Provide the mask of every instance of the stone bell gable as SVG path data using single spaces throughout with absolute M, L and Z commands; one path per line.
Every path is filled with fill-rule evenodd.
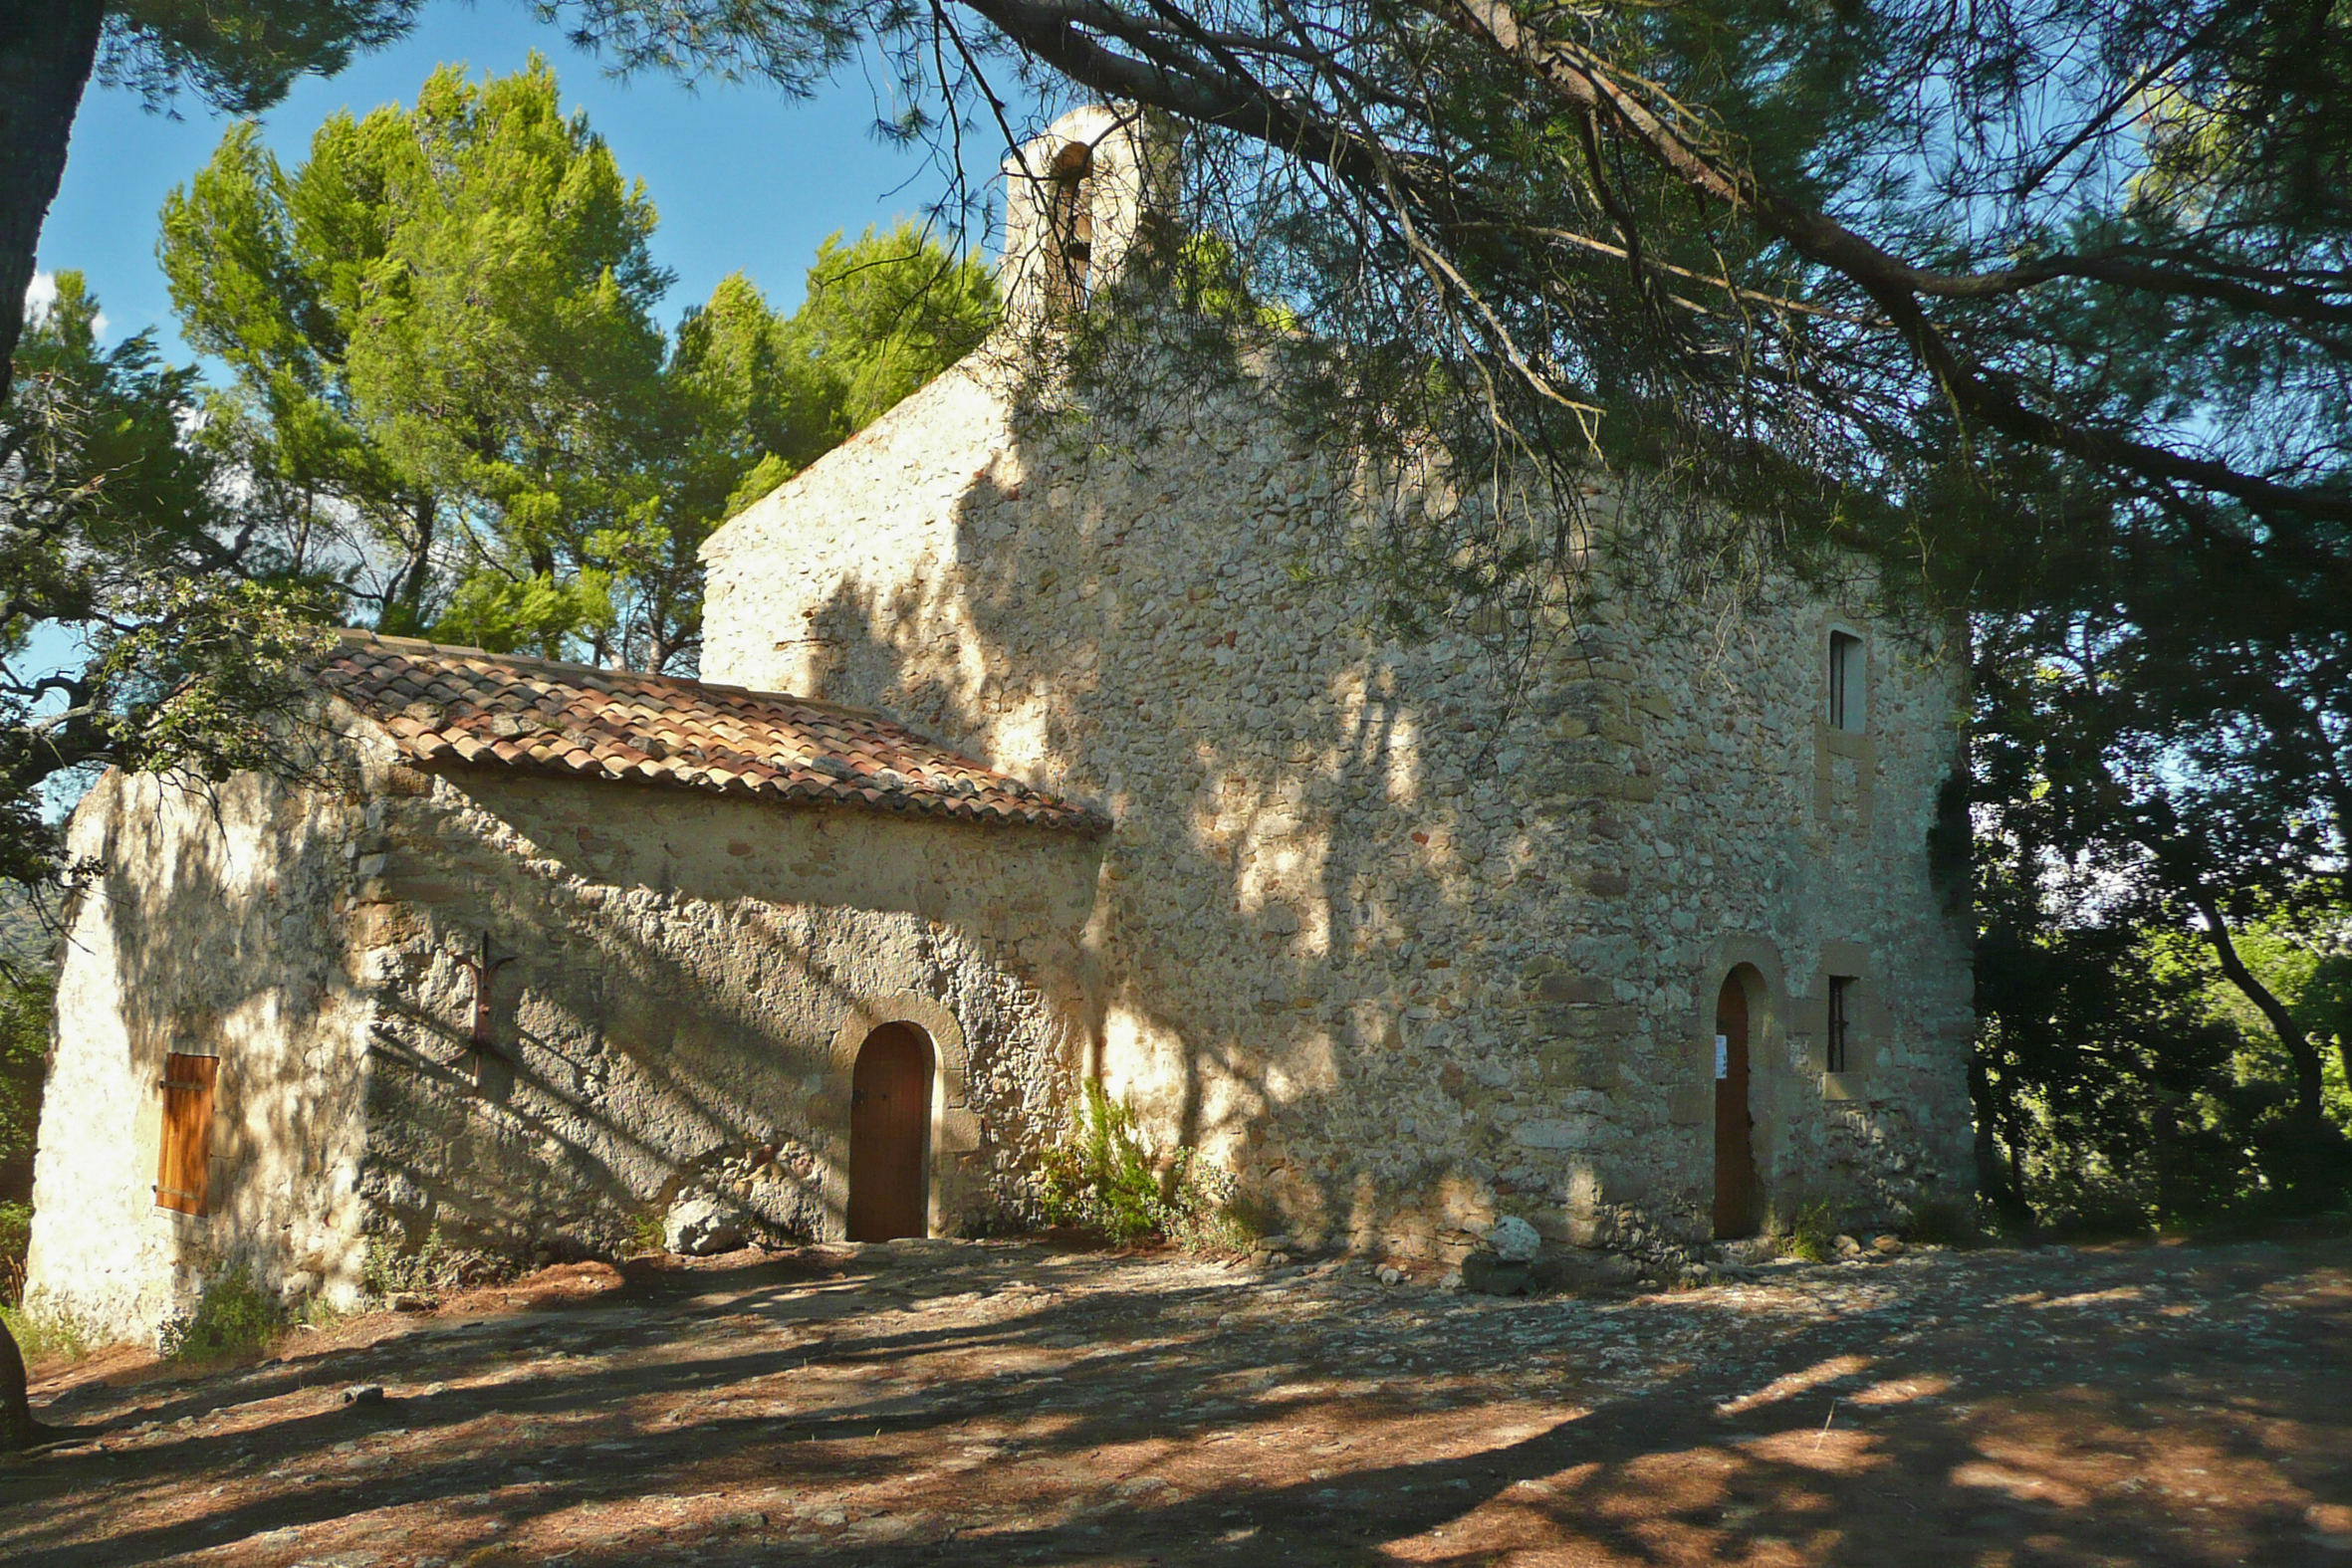
M 1205 387 L 1156 431 L 1074 432 L 1031 411 L 1017 332 L 959 365 L 718 532 L 707 545 L 706 670 L 714 677 L 887 710 L 1039 787 L 1105 804 L 1112 819 L 1089 929 L 1099 934 L 1087 1068 L 1145 1113 L 1162 1139 L 1203 1145 L 1292 1233 L 1388 1250 L 1448 1250 L 1506 1212 L 1561 1242 L 1656 1250 L 1779 1223 L 1816 1198 L 1879 1216 L 1968 1190 L 1969 936 L 1957 883 L 1927 852 L 1964 717 L 1959 649 L 1944 630 L 1876 619 L 1867 598 L 1779 579 L 1747 604 L 1587 596 L 1566 602 L 1533 664 L 1511 668 L 1467 629 L 1407 642 L 1383 629 L 1381 507 L 1349 453 L 1305 446 L 1262 384 Z M 1019 298 L 1031 253 L 1016 246 L 1005 262 Z
M 1004 160 L 1005 232 L 1000 282 L 1009 324 L 1018 332 L 1077 308 L 1125 274 L 1150 214 L 1167 210 L 1176 169 L 1174 132 L 1164 122 L 1142 109 L 1087 106 L 1061 116 L 1042 135 L 1023 144 Z

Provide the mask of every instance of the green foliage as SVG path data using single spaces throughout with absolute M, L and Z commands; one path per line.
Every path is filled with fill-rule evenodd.
M 2237 929 L 2235 945 L 2256 979 L 2281 1000 L 2313 1048 L 2324 1054 L 2323 1091 L 2327 1116 L 2339 1127 L 2352 1128 L 2352 1093 L 2346 1093 L 2345 1076 L 2348 1047 L 2352 1047 L 2352 913 L 2316 900 L 2303 900 Z M 2211 977 L 2204 987 L 2211 1006 L 2235 1029 L 2243 1042 L 2236 1063 L 2242 1073 L 2285 1077 L 2290 1071 L 2269 1022 L 2236 987 Z
M 436 1288 L 434 1277 L 443 1249 L 439 1229 L 432 1228 L 417 1248 L 407 1248 L 400 1240 L 386 1236 L 370 1237 L 366 1245 L 362 1269 L 362 1285 L 369 1295 L 381 1298 L 398 1291 L 429 1291 Z
M 2326 738 L 2342 734 L 2348 638 L 2247 581 L 2224 559 L 2210 574 L 2168 587 L 2164 615 L 2124 625 L 2108 610 L 1988 617 L 1978 631 L 1975 769 L 1979 1042 L 1972 1084 L 1979 1114 L 1980 1183 L 2014 1225 L 2032 1216 L 2107 1230 L 2331 1210 L 2352 1187 L 2351 1106 L 2330 1084 L 2344 1066 L 2344 1036 L 2330 988 L 2352 921 L 2343 874 L 2347 798 Z
M 123 595 L 122 605 L 136 619 L 93 635 L 97 674 L 128 703 L 129 711 L 112 722 L 111 757 L 121 767 L 152 771 L 175 770 L 216 783 L 239 771 L 294 772 L 302 754 L 283 729 L 283 718 L 311 689 L 310 673 L 332 640 L 316 621 L 321 602 L 300 588 L 277 583 L 197 578 L 152 584 Z
M 192 1312 L 166 1323 L 159 1337 L 159 1352 L 166 1361 L 201 1362 L 256 1356 L 270 1346 L 289 1326 L 281 1303 L 261 1290 L 244 1267 L 230 1267 L 207 1281 Z
M 59 273 L 54 304 L 28 321 L 0 427 L 0 650 L 12 673 L 0 686 L 0 876 L 36 885 L 54 870 L 55 829 L 42 818 L 42 784 L 97 764 L 183 769 L 212 779 L 275 756 L 261 717 L 284 709 L 304 687 L 303 664 L 316 646 L 309 624 L 333 612 L 338 592 L 272 516 L 252 510 L 224 452 L 187 433 L 200 424 L 193 371 L 162 366 L 145 333 L 107 350 L 96 341 L 97 301 L 77 273 Z M 45 671 L 25 663 L 37 629 L 54 623 L 80 632 L 79 662 Z
M 26 1283 L 26 1263 L 30 1237 L 32 1211 L 30 1205 L 22 1202 L 0 1201 L 0 1304 L 13 1306 L 21 1303 Z
M 279 102 L 298 77 L 339 73 L 353 54 L 381 47 L 408 32 L 420 0 L 116 0 L 107 7 L 105 44 L 98 73 L 102 81 L 141 93 L 151 108 L 163 108 L 182 86 L 193 90 L 207 103 L 230 113 L 256 113 Z
M 312 1295 L 303 1299 L 295 1308 L 291 1319 L 295 1325 L 314 1331 L 327 1331 L 336 1329 L 353 1314 L 333 1304 L 324 1295 Z
M 1916 1243 L 1960 1249 L 1981 1247 L 1987 1243 L 1988 1236 L 1973 1204 L 1947 1201 L 1928 1201 L 1917 1206 L 1903 1233 Z
M 803 436 L 829 448 L 872 421 L 979 344 L 996 320 L 999 307 L 993 273 L 977 258 L 952 259 L 911 224 L 901 223 L 885 234 L 869 229 L 845 248 L 836 233 L 823 242 L 807 280 L 807 301 L 780 333 L 787 361 L 801 366 L 822 416 Z M 805 464 L 820 452 L 786 453 Z
M 649 260 L 654 208 L 581 116 L 562 113 L 555 75 L 536 57 L 521 74 L 474 84 L 447 67 L 425 82 L 414 108 L 333 115 L 313 137 L 309 159 L 289 174 L 245 124 L 230 129 L 210 163 L 165 203 L 159 254 L 187 339 L 232 366 L 235 387 L 210 402 L 213 422 L 256 470 L 268 495 L 319 531 L 356 530 L 342 548 L 357 563 L 353 589 L 388 629 L 422 630 L 463 593 L 461 630 L 495 647 L 535 646 L 554 652 L 570 637 L 606 647 L 632 636 L 670 650 L 677 641 L 645 573 L 667 563 L 652 454 L 665 436 L 664 337 L 651 315 L 670 278 Z M 591 575 L 618 586 L 622 602 L 575 586 Z
M 1184 316 L 1245 325 L 1257 335 L 1296 333 L 1302 325 L 1295 311 L 1284 302 L 1267 300 L 1250 273 L 1242 254 L 1224 237 L 1211 231 L 1188 234 L 1174 249 L 1173 261 L 1163 269 L 1169 289 Z
M 1181 1147 L 1163 1158 L 1155 1154 L 1138 1129 L 1130 1106 L 1110 1099 L 1097 1081 L 1085 1082 L 1083 1104 L 1061 1141 L 1042 1160 L 1039 1179 L 1041 1205 L 1048 1223 L 1097 1230 L 1120 1245 L 1155 1236 L 1198 1250 L 1228 1248 L 1246 1239 L 1230 1213 L 1231 1180 L 1201 1161 L 1197 1150 Z
M 567 582 L 545 573 L 520 576 L 504 572 L 476 572 L 457 582 L 437 620 L 426 630 L 436 639 L 503 652 L 523 648 L 562 648 L 567 639 L 585 627 L 611 625 L 613 617 L 610 573 L 590 567 Z
M 362 1268 L 362 1284 L 368 1293 L 380 1299 L 401 1291 L 435 1295 L 464 1287 L 498 1282 L 515 1277 L 520 1269 L 513 1258 L 491 1250 L 458 1246 L 449 1242 L 437 1227 L 431 1227 L 421 1241 L 411 1247 L 403 1239 L 379 1236 L 369 1239 Z
M 474 83 L 446 67 L 425 83 L 415 106 L 330 118 L 291 173 L 263 147 L 253 126 L 232 127 L 207 166 L 165 204 L 160 254 L 186 337 L 233 368 L 234 386 L 208 400 L 207 438 L 255 473 L 258 493 L 315 539 L 338 538 L 350 593 L 387 630 L 656 669 L 689 667 L 700 639 L 699 547 L 709 532 L 968 351 L 995 319 L 994 282 L 977 260 L 955 261 L 910 228 L 822 248 L 802 311 L 780 320 L 745 278 L 730 276 L 666 337 L 654 317 L 671 277 L 650 261 L 655 208 L 580 114 L 563 115 L 554 72 L 536 57 L 521 74 Z
M 729 494 L 722 508 L 721 517 L 730 518 L 766 497 L 792 477 L 792 466 L 774 453 L 765 453 Z
M 1839 1218 L 1836 1206 L 1825 1200 L 1816 1200 L 1800 1206 L 1779 1248 L 1784 1255 L 1810 1262 L 1826 1262 L 1834 1256 L 1834 1240 L 1839 1232 Z
M 2063 918 L 1999 876 L 1988 876 L 1978 963 L 1979 1043 L 1974 1071 L 1982 1149 L 1996 1151 L 1988 1192 L 2010 1199 L 2013 1220 L 2102 1232 L 2312 1214 L 2338 1208 L 2352 1187 L 2352 1169 L 2340 1133 L 2348 1107 L 2331 1085 L 2328 1120 L 2315 1133 L 2299 1114 L 2294 1065 L 2271 1026 L 2222 975 L 2209 947 L 2197 934 L 2132 922 L 2128 907 Z M 2331 965 L 2272 924 L 2241 929 L 2240 947 L 2259 980 L 2307 1019 L 2329 1017 Z
M 708 305 L 687 315 L 678 332 L 671 372 L 700 411 L 697 429 L 712 448 L 680 465 L 688 485 L 720 486 L 721 515 L 731 515 L 859 430 L 979 344 L 998 317 L 994 276 L 978 259 L 955 260 L 907 223 L 880 234 L 871 229 L 845 247 L 837 233 L 823 241 L 808 276 L 805 303 L 791 318 L 778 318 L 750 282 L 738 274 L 721 281 Z
M 1132 1112 L 1123 1102 L 1112 1102 L 1096 1080 L 1084 1085 L 1084 1105 L 1062 1140 L 1040 1164 L 1040 1195 L 1049 1224 L 1093 1227 L 1120 1242 L 1129 1241 L 1157 1232 L 1161 1190 L 1159 1170 L 1136 1129 Z
M 0 1301 L 0 1324 L 15 1341 L 28 1363 L 49 1360 L 80 1360 L 103 1343 L 101 1337 L 73 1315 L 38 1306 L 25 1306 Z
M 8 1258 L 13 1256 L 21 1268 L 23 1239 L 9 1216 L 20 1211 L 28 1221 L 33 1163 L 49 1051 L 55 979 L 45 971 L 0 963 L 0 1301 L 17 1299 L 8 1285 Z

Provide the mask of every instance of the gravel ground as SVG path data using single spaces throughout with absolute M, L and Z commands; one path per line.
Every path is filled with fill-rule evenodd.
M 1824 1265 L 1764 1264 L 1691 1291 L 1620 1297 L 1486 1298 L 1376 1280 L 1359 1261 L 1278 1269 L 1007 1243 L 898 1243 L 630 1269 L 576 1264 L 414 1314 L 369 1316 L 296 1338 L 271 1362 L 189 1373 L 118 1352 L 36 1377 L 47 1418 L 105 1432 L 0 1467 L 0 1560 L 15 1565 L 171 1563 L 415 1568 L 462 1564 L 1334 1563 L 1582 1564 L 2352 1564 L 2352 1246 L 2330 1242 L 1939 1252 Z M 381 1386 L 381 1401 L 343 1402 L 355 1385 Z

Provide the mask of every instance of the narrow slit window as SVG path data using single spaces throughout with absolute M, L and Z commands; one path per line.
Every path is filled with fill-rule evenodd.
M 194 1216 L 207 1215 L 211 1131 L 218 1057 L 173 1053 L 168 1054 L 160 1086 L 163 1094 L 162 1136 L 156 1192 L 156 1207 Z
M 1863 642 L 1859 635 L 1833 630 L 1829 633 L 1828 656 L 1828 722 L 1834 730 L 1859 733 L 1866 725 L 1867 700 Z
M 1856 978 L 1832 976 L 1828 979 L 1826 1025 L 1826 1070 L 1832 1073 L 1847 1072 L 1851 1039 L 1852 1001 Z

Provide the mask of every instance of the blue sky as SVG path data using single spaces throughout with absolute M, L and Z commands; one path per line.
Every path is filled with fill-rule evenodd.
M 661 219 L 653 251 L 678 277 L 661 313 L 668 324 L 730 272 L 743 271 L 786 312 L 800 303 L 807 266 L 824 236 L 917 213 L 939 194 L 939 180 L 919 152 L 886 147 L 871 132 L 882 75 L 851 68 L 813 101 L 795 102 L 771 87 L 707 85 L 693 91 L 654 75 L 623 84 L 606 79 L 596 59 L 570 48 L 557 28 L 533 23 L 519 0 L 427 4 L 415 31 L 399 45 L 358 59 L 335 79 L 306 79 L 263 120 L 267 142 L 289 166 L 301 158 L 319 122 L 341 108 L 360 113 L 387 102 L 409 103 L 435 65 L 462 61 L 473 75 L 512 73 L 536 47 L 556 66 L 567 107 L 583 107 L 627 175 L 644 179 Z M 158 211 L 168 191 L 206 161 L 228 122 L 184 96 L 176 119 L 145 112 L 134 94 L 94 88 L 81 104 L 61 191 L 41 235 L 38 267 L 83 270 L 101 299 L 109 341 L 153 326 L 171 358 L 190 358 L 173 330 L 166 287 L 153 255 Z

